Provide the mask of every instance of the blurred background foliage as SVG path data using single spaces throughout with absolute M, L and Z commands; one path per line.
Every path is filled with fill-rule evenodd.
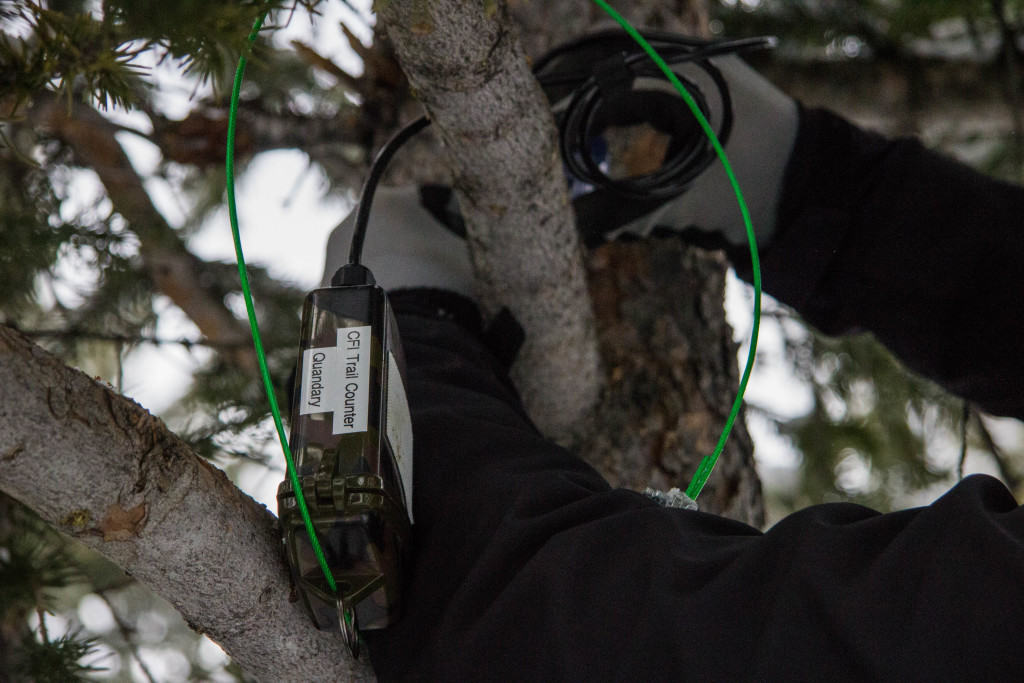
M 233 326 L 186 324 L 180 336 L 166 337 L 159 323 L 177 304 L 159 267 L 168 251 L 189 259 L 192 283 L 215 305 L 238 314 L 239 302 L 234 265 L 195 259 L 187 244 L 223 206 L 224 89 L 250 26 L 265 3 L 233 1 L 0 0 L 0 322 L 17 327 L 83 370 L 123 387 L 126 361 L 144 347 L 182 347 L 197 361 L 190 388 L 162 415 L 198 452 L 236 476 L 269 465 L 273 448 L 261 387 L 243 352 L 249 342 Z M 756 67 L 806 103 L 831 106 L 855 121 L 894 134 L 913 134 L 986 172 L 1018 183 L 1024 175 L 1024 110 L 1021 103 L 1024 2 L 1012 0 L 708 0 L 711 33 L 719 35 L 777 34 L 781 44 L 774 53 L 750 56 Z M 827 339 L 807 329 L 794 314 L 775 305 L 767 322 L 781 346 L 776 359 L 805 398 L 798 409 L 781 411 L 769 400 L 747 409 L 786 445 L 786 459 L 762 465 L 772 520 L 795 508 L 823 501 L 852 500 L 883 510 L 928 502 L 966 470 L 999 475 L 1020 497 L 1024 466 L 1018 422 L 994 420 L 908 372 L 870 337 Z M 69 543 L 8 498 L 0 499 L 0 680 L 237 680 L 242 676 L 211 642 L 193 633 L 174 611 L 106 561 Z M 346 26 L 343 33 L 363 66 L 353 74 L 306 42 L 275 43 L 265 31 L 254 53 L 242 101 L 238 149 L 242 169 L 263 151 L 298 148 L 323 175 L 322 193 L 350 200 L 374 147 L 391 132 L 410 98 L 385 41 L 363 42 Z M 150 206 L 157 228 L 132 225 L 116 200 L 128 190 L 97 171 L 93 144 L 139 137 L 160 151 L 151 177 L 172 185 L 184 213 L 174 226 L 160 227 L 159 211 Z M 271 368 L 283 400 L 297 329 L 301 290 L 260 268 L 250 268 Z M 276 4 L 270 24 L 315 23 L 324 5 L 346 0 L 307 1 Z M 166 106 L 169 87 L 188 103 L 184 110 Z M 105 113 L 102 124 L 77 115 L 84 108 Z M 156 75 L 170 66 L 179 75 L 171 87 Z M 69 122 L 92 126 L 84 143 Z M 372 24 L 366 8 L 345 15 Z M 82 183 L 100 187 L 82 200 Z

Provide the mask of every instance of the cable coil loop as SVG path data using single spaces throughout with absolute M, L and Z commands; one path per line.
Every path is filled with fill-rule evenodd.
M 693 115 L 661 70 L 630 37 L 617 29 L 592 34 L 552 50 L 537 61 L 534 71 L 548 95 L 558 119 L 562 156 L 568 172 L 582 183 L 640 201 L 665 200 L 680 195 L 719 157 L 708 137 L 695 123 Z M 710 42 L 658 31 L 642 31 L 643 35 L 673 70 L 706 119 L 717 121 L 715 133 L 723 145 L 728 141 L 733 121 L 732 103 L 726 81 L 709 58 L 774 45 L 774 38 L 766 37 Z M 647 123 L 672 137 L 663 162 L 654 172 L 623 178 L 611 178 L 605 170 L 605 163 L 597 153 L 602 132 L 611 126 Z M 697 81 L 701 79 L 712 93 L 705 93 Z M 690 78 L 681 72 L 690 64 Z

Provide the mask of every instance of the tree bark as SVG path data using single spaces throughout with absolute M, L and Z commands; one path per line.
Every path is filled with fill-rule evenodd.
M 647 487 L 685 489 L 701 458 L 713 450 L 737 392 L 738 372 L 733 332 L 724 315 L 725 275 L 729 267 L 721 255 L 687 247 L 676 240 L 649 240 L 641 243 L 604 245 L 588 255 L 588 279 L 598 327 L 599 346 L 607 375 L 605 391 L 574 449 L 615 485 L 642 490 Z M 753 446 L 741 416 L 699 501 L 702 509 L 760 526 L 764 521 L 763 498 L 753 459 Z M 510 5 L 533 59 L 565 41 L 594 30 L 616 26 L 593 4 L 539 3 L 511 0 Z M 708 4 L 702 0 L 639 0 L 617 7 L 634 26 L 707 37 Z
M 511 371 L 527 409 L 542 431 L 555 438 L 567 437 L 595 405 L 600 389 L 601 377 L 593 317 L 587 296 L 583 256 L 562 174 L 555 127 L 544 95 L 530 71 L 503 2 L 465 3 L 458 0 L 423 1 L 383 3 L 380 14 L 415 93 L 428 112 L 450 160 L 460 207 L 467 223 L 480 304 L 488 318 L 507 308 L 526 331 L 526 340 Z
M 367 662 L 353 662 L 338 633 L 318 632 L 293 597 L 275 518 L 270 512 L 234 487 L 223 473 L 195 454 L 144 408 L 76 370 L 71 369 L 12 329 L 0 326 L 0 382 L 7 398 L 0 407 L 0 490 L 27 505 L 54 527 L 98 551 L 173 604 L 195 630 L 210 635 L 247 673 L 266 681 L 307 680 L 373 680 Z
M 641 490 L 649 486 L 662 489 L 676 487 L 685 490 L 701 458 L 713 451 L 736 394 L 738 381 L 737 350 L 723 306 L 727 264 L 724 257 L 685 246 L 677 238 L 630 244 L 609 244 L 595 251 L 590 260 L 591 291 L 597 316 L 602 355 L 609 370 L 609 384 L 578 452 L 616 485 Z M 760 483 L 753 461 L 753 444 L 740 418 L 699 501 L 701 509 L 759 526 L 765 521 Z

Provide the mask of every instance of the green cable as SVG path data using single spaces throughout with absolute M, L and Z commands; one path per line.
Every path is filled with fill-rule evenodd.
M 663 59 L 640 33 L 623 17 L 603 0 L 593 1 L 621 26 L 643 49 L 657 65 L 680 94 L 690 109 L 713 146 L 724 167 L 736 196 L 745 226 L 750 249 L 755 295 L 751 340 L 745 368 L 740 381 L 737 395 L 714 452 L 710 455 L 703 457 L 686 491 L 686 495 L 696 500 L 724 448 L 740 410 L 755 358 L 761 313 L 761 296 L 762 292 L 760 266 L 755 234 L 746 202 L 726 154 L 716 134 L 692 97 Z
M 237 67 L 230 102 L 227 136 L 225 168 L 228 210 L 241 285 L 260 371 L 274 421 L 286 461 L 288 475 L 313 549 L 331 591 L 337 594 L 337 587 L 318 539 L 305 501 L 281 418 L 266 362 L 265 355 L 257 322 L 240 239 L 234 189 L 234 143 L 239 95 L 247 60 L 246 51 L 242 52 Z M 264 12 L 255 22 L 248 37 L 248 49 L 251 49 L 268 13 Z
M 624 29 L 652 59 L 676 89 L 693 113 L 722 163 L 737 198 L 749 242 L 755 295 L 750 347 L 736 397 L 713 454 L 703 457 L 686 491 L 690 498 L 696 500 L 712 471 L 727 441 L 739 413 L 755 359 L 761 312 L 761 272 L 755 234 L 746 202 L 725 151 L 711 126 L 691 96 L 664 60 L 633 26 L 604 0 L 592 0 Z M 240 240 L 234 192 L 234 144 L 239 94 L 247 59 L 244 52 L 240 57 L 233 85 L 228 125 L 225 171 L 226 175 L 228 208 L 241 284 L 262 379 L 287 464 L 288 473 L 313 549 L 330 588 L 336 592 L 336 585 L 310 519 L 271 383 L 256 319 Z M 248 39 L 251 48 L 266 17 L 266 12 L 256 20 Z

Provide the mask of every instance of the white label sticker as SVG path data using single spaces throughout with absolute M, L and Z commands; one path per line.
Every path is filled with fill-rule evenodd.
M 413 493 L 413 435 L 410 414 L 406 394 L 398 366 L 393 354 L 388 352 L 387 406 L 386 435 L 396 458 L 405 494 L 405 500 L 410 520 L 413 521 L 412 497 Z
M 338 328 L 336 346 L 308 349 L 303 352 L 300 415 L 333 412 L 332 434 L 359 433 L 367 431 L 371 340 L 371 326 Z

